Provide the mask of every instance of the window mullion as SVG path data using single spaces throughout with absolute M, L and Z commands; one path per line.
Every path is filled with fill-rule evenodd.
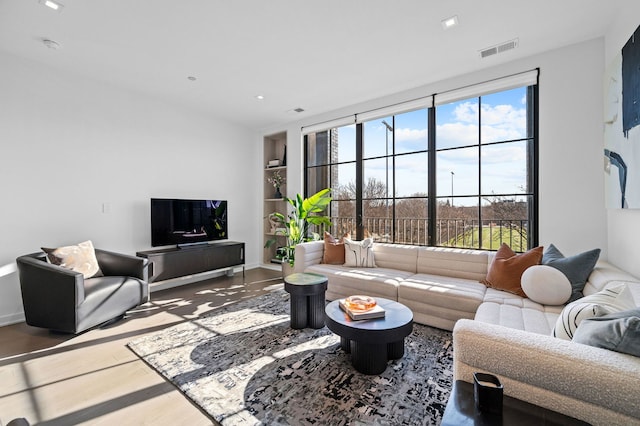
M 479 97 L 478 100 L 478 230 L 478 248 L 482 249 L 483 245 L 483 227 L 482 204 L 482 124 L 482 97 Z
M 364 128 L 362 123 L 358 123 L 356 126 L 356 174 L 355 178 L 356 194 L 355 206 L 356 220 L 356 240 L 362 240 L 364 237 L 363 210 L 363 163 L 363 130 Z
M 436 224 L 437 218 L 436 183 L 436 108 L 433 107 L 428 109 L 428 121 L 427 125 L 428 133 L 428 184 L 427 188 L 428 208 L 427 214 L 428 220 L 428 246 L 435 246 L 437 243 L 436 234 L 437 228 Z
M 304 196 L 307 197 L 309 192 L 308 189 L 309 184 L 308 179 L 309 168 L 308 161 L 308 135 L 305 134 L 303 137 L 304 161 Z
M 532 194 L 532 204 L 529 209 L 529 226 L 527 238 L 528 244 L 528 250 L 539 245 L 538 236 L 538 209 L 539 197 L 538 164 L 539 158 L 538 123 L 539 119 L 538 100 L 538 85 L 527 87 L 528 134 L 527 136 L 531 138 L 528 143 L 529 148 L 528 155 L 529 159 L 528 172 L 529 173 L 528 182 L 529 187 L 527 192 Z
M 396 232 L 395 234 L 396 226 L 396 187 L 397 183 L 396 176 L 396 150 L 395 141 L 396 125 L 395 114 L 392 118 L 392 129 L 393 127 L 392 136 L 392 179 L 393 183 L 391 196 L 392 200 L 391 223 L 390 231 L 391 235 L 391 242 L 394 243 L 396 242 Z

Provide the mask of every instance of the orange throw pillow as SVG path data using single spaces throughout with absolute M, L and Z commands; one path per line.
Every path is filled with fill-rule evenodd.
M 502 244 L 490 266 L 486 278 L 481 282 L 488 287 L 506 291 L 523 297 L 527 297 L 521 287 L 521 277 L 524 271 L 530 267 L 541 263 L 543 252 L 543 247 L 541 246 L 532 249 L 524 253 L 516 254 L 507 244 L 503 243 Z
M 341 240 L 336 240 L 330 233 L 325 231 L 324 234 L 324 251 L 322 261 L 321 263 L 326 264 L 334 264 L 341 265 L 345 263 L 345 249 L 343 237 L 339 239 Z

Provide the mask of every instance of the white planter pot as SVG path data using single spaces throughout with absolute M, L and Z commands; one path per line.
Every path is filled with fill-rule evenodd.
M 284 262 L 280 265 L 282 266 L 282 270 L 283 278 L 294 273 L 294 267 L 292 266 L 287 262 Z

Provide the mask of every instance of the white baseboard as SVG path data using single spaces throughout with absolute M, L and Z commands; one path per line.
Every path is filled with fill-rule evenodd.
M 265 263 L 260 265 L 262 268 L 276 271 L 280 271 L 282 270 L 282 266 L 279 264 L 267 263 Z
M 0 317 L 0 326 L 6 326 L 18 323 L 23 322 L 25 321 L 25 317 L 24 312 L 19 312 L 21 313 L 17 313 L 9 315 L 5 315 Z

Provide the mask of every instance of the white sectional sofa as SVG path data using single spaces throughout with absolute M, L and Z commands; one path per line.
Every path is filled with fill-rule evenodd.
M 373 246 L 376 268 L 359 268 L 321 264 L 324 247 L 322 240 L 297 245 L 295 255 L 295 272 L 314 272 L 328 276 L 327 300 L 331 300 L 355 294 L 363 294 L 397 300 L 413 310 L 415 322 L 453 331 L 454 347 L 454 378 L 472 382 L 472 373 L 478 370 L 497 375 L 505 385 L 505 394 L 599 425 L 640 425 L 640 358 L 552 337 L 551 332 L 564 306 L 544 306 L 527 298 L 487 287 L 480 282 L 486 275 L 494 253 L 486 251 L 394 245 L 377 243 Z M 633 296 L 634 306 L 640 306 L 640 280 L 601 260 L 591 274 L 584 290 L 585 295 L 593 294 L 615 283 L 626 282 Z

